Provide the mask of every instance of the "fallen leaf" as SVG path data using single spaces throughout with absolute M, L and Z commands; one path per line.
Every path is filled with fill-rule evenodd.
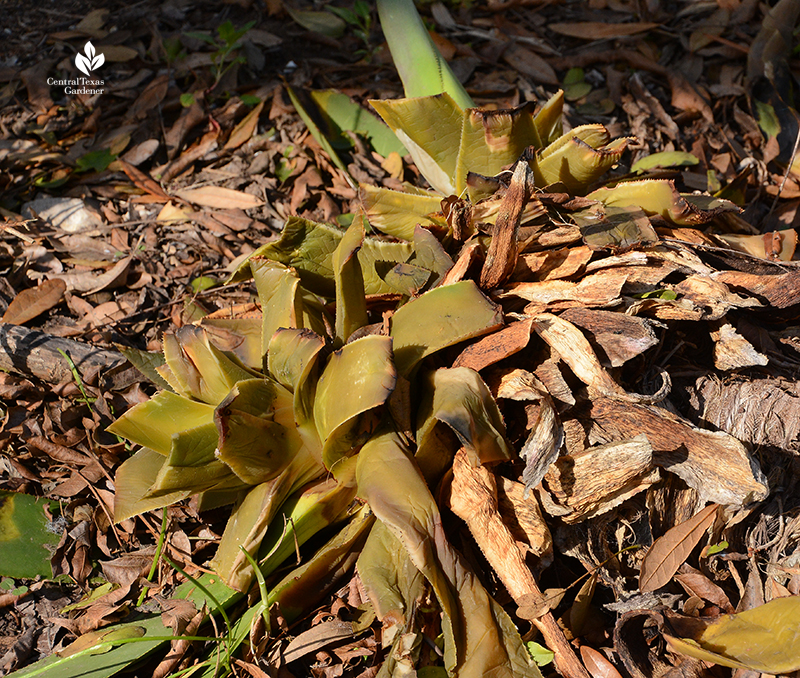
M 180 190 L 175 192 L 177 196 L 187 201 L 200 206 L 223 209 L 248 209 L 258 207 L 264 204 L 262 200 L 254 195 L 231 189 L 215 186 L 206 186 L 201 188 Z
M 623 678 L 617 669 L 599 651 L 587 646 L 582 646 L 580 649 L 581 658 L 587 670 L 593 678 Z
M 260 101 L 233 130 L 228 140 L 223 147 L 224 150 L 229 150 L 237 148 L 247 142 L 253 135 L 257 129 L 259 116 L 265 105 L 265 101 Z
M 548 28 L 552 31 L 567 36 L 591 40 L 620 38 L 633 35 L 651 30 L 659 26 L 658 23 L 643 22 L 623 23 L 580 22 L 550 24 Z
M 711 504 L 688 520 L 675 526 L 654 542 L 643 561 L 640 570 L 639 585 L 640 591 L 644 593 L 657 590 L 668 583 L 682 563 L 686 560 L 705 532 L 713 523 L 716 516 L 718 504 Z
M 13 299 L 2 318 L 2 322 L 17 325 L 21 325 L 54 307 L 61 302 L 67 287 L 63 280 L 56 279 L 43 281 L 38 287 L 23 290 Z

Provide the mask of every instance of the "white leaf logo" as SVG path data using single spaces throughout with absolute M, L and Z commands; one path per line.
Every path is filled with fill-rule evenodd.
M 84 50 L 85 55 L 78 53 L 76 56 L 75 62 L 78 69 L 86 75 L 90 76 L 92 71 L 102 66 L 105 60 L 103 53 L 96 54 L 96 50 L 90 41 L 86 43 Z

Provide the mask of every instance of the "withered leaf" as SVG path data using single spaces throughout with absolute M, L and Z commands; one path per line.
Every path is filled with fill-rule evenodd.
M 44 280 L 38 287 L 22 290 L 11 302 L 2 318 L 3 323 L 21 325 L 56 306 L 62 299 L 67 287 L 64 281 L 59 279 Z
M 688 520 L 674 527 L 661 537 L 656 540 L 645 557 L 640 568 L 639 587 L 642 593 L 654 591 L 667 584 L 680 566 L 688 557 L 691 552 L 698 543 L 707 529 L 713 524 L 718 506 L 717 504 L 711 504 Z

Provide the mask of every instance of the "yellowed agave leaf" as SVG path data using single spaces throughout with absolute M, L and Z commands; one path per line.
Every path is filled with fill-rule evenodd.
M 550 144 L 563 135 L 563 123 L 562 118 L 563 110 L 564 94 L 563 90 L 559 90 L 546 102 L 536 114 L 534 120 L 540 138 L 543 144 Z
M 413 194 L 365 184 L 360 184 L 359 196 L 362 206 L 371 226 L 390 236 L 410 242 L 413 238 L 414 230 L 418 224 L 426 225 L 432 221 L 427 215 L 441 212 L 441 195 L 431 192 L 420 194 Z
M 637 206 L 648 215 L 657 215 L 675 224 L 688 226 L 706 223 L 722 213 L 731 211 L 738 212 L 739 208 L 729 201 L 720 198 L 702 201 L 702 206 L 696 204 L 694 197 L 679 194 L 671 180 L 640 180 L 621 183 L 612 188 L 600 188 L 587 195 L 588 199 L 597 200 L 608 206 Z
M 455 192 L 455 174 L 462 131 L 464 112 L 448 94 L 444 93 L 435 96 L 393 100 L 370 100 L 371 104 L 408 150 L 420 171 L 433 187 L 443 195 L 449 195 Z
M 468 172 L 475 172 L 488 176 L 496 175 L 505 167 L 516 162 L 528 146 L 542 147 L 541 141 L 533 117 L 533 104 L 530 102 L 518 108 L 507 110 L 496 110 L 468 109 L 465 114 L 455 175 L 455 195 L 462 195 L 466 189 Z
M 775 599 L 761 606 L 732 615 L 725 615 L 709 625 L 694 639 L 681 639 L 664 635 L 672 650 L 686 655 L 732 668 L 744 668 L 771 674 L 787 674 L 800 668 L 800 595 Z
M 335 347 L 342 346 L 354 331 L 366 325 L 368 321 L 363 277 L 359 260 L 356 256 L 362 245 L 365 233 L 362 217 L 356 216 L 332 256 L 332 261 L 336 291 Z
M 607 136 L 589 129 L 589 141 L 585 141 L 578 136 L 571 137 L 568 142 L 549 152 L 547 148 L 532 166 L 539 186 L 545 186 L 559 182 L 563 184 L 569 192 L 577 194 L 583 193 L 592 183 L 596 181 L 620 160 L 627 147 L 633 140 L 629 138 L 619 138 L 610 143 L 595 147 L 591 143 Z
M 188 497 L 191 493 L 187 490 L 181 490 L 155 498 L 147 496 L 148 490 L 155 481 L 159 471 L 166 460 L 163 455 L 147 448 L 142 448 L 120 466 L 115 475 L 114 514 L 114 520 L 118 522 L 139 514 L 178 502 Z

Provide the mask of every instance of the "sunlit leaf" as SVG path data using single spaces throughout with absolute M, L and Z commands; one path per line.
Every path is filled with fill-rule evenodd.
M 366 325 L 368 321 L 364 284 L 360 263 L 356 255 L 362 245 L 364 238 L 364 230 L 362 219 L 357 217 L 345 233 L 332 257 L 336 290 L 335 347 L 342 346 L 354 331 Z
M 294 268 L 299 276 L 302 284 L 309 292 L 333 298 L 335 293 L 332 256 L 344 235 L 344 231 L 329 225 L 317 223 L 291 216 L 287 221 L 278 240 L 262 246 L 252 254 L 250 258 L 264 257 Z M 406 262 L 413 252 L 412 243 L 395 243 L 366 237 L 357 255 L 361 265 L 366 294 L 383 294 L 393 292 L 383 280 L 376 269 L 382 265 L 387 270 L 397 263 Z M 249 260 L 231 277 L 234 281 L 246 278 L 249 273 Z
M 162 391 L 146 402 L 133 407 L 108 427 L 108 431 L 155 451 L 164 456 L 170 453 L 173 435 L 212 422 L 214 407 L 205 403 L 196 402 L 167 391 Z
M 444 660 L 448 671 L 466 676 L 530 677 L 541 675 L 532 663 L 515 627 L 501 607 L 491 599 L 477 578 L 468 570 L 460 557 L 447 541 L 442 525 L 439 510 L 419 470 L 396 434 L 388 432 L 373 437 L 361 450 L 357 458 L 356 474 L 359 496 L 367 500 L 374 514 L 403 544 L 411 560 L 431 584 L 443 613 L 443 631 L 445 638 Z
M 381 156 L 386 157 L 393 152 L 401 155 L 406 155 L 407 151 L 389 127 L 373 114 L 346 95 L 335 90 L 325 90 L 323 91 L 312 91 L 310 95 L 327 125 L 325 129 L 327 135 L 333 142 L 336 136 L 342 137 L 342 131 L 348 131 L 357 132 L 366 138 Z M 345 137 L 347 147 L 353 143 Z
M 693 225 L 706 223 L 722 213 L 730 211 L 739 212 L 738 208 L 727 200 L 711 198 L 702 208 L 695 204 L 695 196 L 684 196 L 678 193 L 672 181 L 664 180 L 640 180 L 621 183 L 612 188 L 600 188 L 587 195 L 588 199 L 597 200 L 608 206 L 626 207 L 633 206 L 640 208 L 646 215 L 658 215 L 671 222 L 680 225 Z
M 632 140 L 627 138 L 617 139 L 610 143 L 594 144 L 608 137 L 593 126 L 585 126 L 583 133 L 587 140 L 581 139 L 581 128 L 577 128 L 557 141 L 545 150 L 533 165 L 537 185 L 545 186 L 559 182 L 563 184 L 569 192 L 579 194 L 585 192 L 586 188 L 598 179 L 617 163 Z
M 453 73 L 435 45 L 412 0 L 378 0 L 377 7 L 382 29 L 385 36 L 396 68 L 403 84 L 406 97 L 419 97 L 447 92 L 463 109 L 474 105 L 467 92 Z
M 455 177 L 465 113 L 448 93 L 435 96 L 389 100 L 371 100 L 370 103 L 398 137 L 411 155 L 420 172 L 440 194 L 449 195 L 455 192 Z
M 187 489 L 182 489 L 170 494 L 165 494 L 158 497 L 147 496 L 150 488 L 156 481 L 158 474 L 165 462 L 165 456 L 147 448 L 143 448 L 124 462 L 117 470 L 115 476 L 114 521 L 119 522 L 136 515 L 178 502 L 190 496 L 191 491 Z
M 641 245 L 648 245 L 658 242 L 659 238 L 648 218 L 642 210 L 634 206 L 617 207 L 619 206 L 598 204 L 592 207 L 571 213 L 572 218 L 580 228 L 582 239 L 593 250 L 608 248 L 614 250 L 622 250 Z
M 365 213 L 371 226 L 390 236 L 410 242 L 413 238 L 414 230 L 418 224 L 426 225 L 432 221 L 428 216 L 440 212 L 442 196 L 434 193 L 424 194 L 413 194 L 365 184 L 360 184 L 359 196 Z
M 531 145 L 541 147 L 541 141 L 533 119 L 534 105 L 530 102 L 522 106 L 511 110 L 494 111 L 479 109 L 468 109 L 465 113 L 455 176 L 455 194 L 460 195 L 465 191 L 467 175 L 470 171 L 489 176 L 497 174 L 505 167 L 516 162 L 527 147 Z
M 503 312 L 483 295 L 472 280 L 433 289 L 404 305 L 392 316 L 390 333 L 393 340 L 395 359 L 399 375 L 408 376 L 423 358 L 443 348 L 497 329 L 503 324 Z
M 563 126 L 562 119 L 564 95 L 563 91 L 560 90 L 547 101 L 535 115 L 534 121 L 543 144 L 550 144 L 563 135 Z
M 50 521 L 45 513 L 45 506 L 50 507 L 50 502 L 43 499 L 16 492 L 0 491 L 0 576 L 19 578 L 52 577 L 53 572 L 50 563 L 51 554 L 61 539 L 61 529 L 48 529 Z
M 690 153 L 679 151 L 665 151 L 644 156 L 631 166 L 631 172 L 639 172 L 654 168 L 665 167 L 679 167 L 696 165 L 700 162 L 696 156 Z
M 417 447 L 423 449 L 438 420 L 450 426 L 470 455 L 472 464 L 499 462 L 511 458 L 511 451 L 505 437 L 505 426 L 494 398 L 478 373 L 468 368 L 449 368 L 442 368 L 429 373 L 418 416 L 422 422 L 417 431 Z
M 171 333 L 166 333 L 163 338 L 164 353 L 167 365 L 182 394 L 209 404 L 216 405 L 225 397 L 236 382 L 255 376 L 236 360 L 226 355 L 210 342 L 207 334 L 204 329 L 193 325 L 186 325 Z
M 278 384 L 267 379 L 252 379 L 237 383 L 227 398 L 220 403 L 215 412 L 215 422 L 220 439 L 214 456 L 226 465 L 245 483 L 254 485 L 271 479 L 289 464 L 303 443 L 295 428 L 291 394 Z M 276 410 L 290 410 L 288 426 L 277 420 Z
M 800 595 L 775 599 L 763 605 L 735 614 L 722 616 L 710 624 L 694 639 L 680 639 L 665 635 L 666 640 L 673 651 L 732 668 L 741 668 L 771 674 L 786 674 L 800 669 L 800 629 L 797 624 L 800 617 Z

